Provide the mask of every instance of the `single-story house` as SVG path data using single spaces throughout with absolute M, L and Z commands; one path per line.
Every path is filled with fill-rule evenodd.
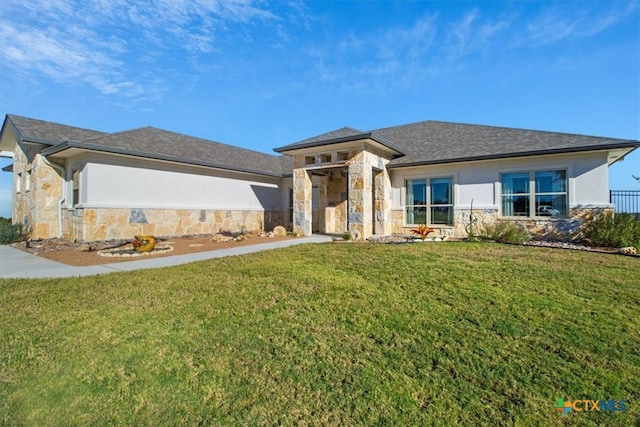
M 610 210 L 608 167 L 639 146 L 640 141 L 435 121 L 427 121 L 366 131 L 347 127 L 274 149 L 279 155 L 272 155 L 150 127 L 107 133 L 7 114 L 0 132 L 0 151 L 12 153 L 13 164 L 4 169 L 13 172 L 13 222 L 30 226 L 33 239 L 63 237 L 84 241 L 129 238 L 136 234 L 167 236 L 216 233 L 223 231 L 258 231 L 282 224 L 298 234 L 350 232 L 355 238 L 406 232 L 420 224 L 427 224 L 446 236 L 465 236 L 472 215 L 478 222 L 517 221 L 534 233 L 572 237 L 585 214 L 597 210 Z

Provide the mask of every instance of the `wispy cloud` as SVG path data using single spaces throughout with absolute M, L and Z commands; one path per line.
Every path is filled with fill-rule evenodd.
M 571 10 L 564 8 L 560 10 L 556 7 L 550 7 L 539 16 L 532 19 L 526 24 L 526 30 L 520 39 L 520 45 L 535 47 L 549 45 L 570 38 L 581 38 L 594 36 L 619 23 L 637 10 L 639 6 L 637 1 L 621 2 L 614 1 L 607 5 L 608 9 L 604 13 L 601 9 L 589 8 L 588 2 L 583 8 Z
M 4 59 L 1 66 L 38 77 L 43 76 L 59 83 L 76 85 L 83 84 L 91 86 L 105 95 L 118 95 L 127 98 L 145 98 L 157 96 L 167 89 L 161 86 L 163 79 L 152 77 L 157 73 L 158 59 L 182 55 L 186 58 L 216 52 L 218 37 L 229 30 L 229 25 L 245 25 L 251 22 L 276 23 L 281 20 L 259 0 L 151 0 L 131 2 L 126 0 L 89 0 L 81 2 L 69 0 L 50 1 L 46 0 L 24 1 L 4 0 L 0 11 L 0 54 Z

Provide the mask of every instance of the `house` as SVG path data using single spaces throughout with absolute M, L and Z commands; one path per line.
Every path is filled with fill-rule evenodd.
M 358 239 L 407 231 L 424 222 L 445 236 L 465 236 L 471 217 L 480 222 L 517 221 L 535 233 L 571 239 L 585 215 L 595 210 L 609 210 L 608 167 L 639 146 L 640 141 L 433 121 L 389 127 L 365 132 L 347 127 L 274 149 L 279 155 L 271 155 L 149 127 L 114 133 L 106 133 L 7 114 L 0 132 L 0 150 L 13 154 L 14 195 L 12 220 L 30 225 L 33 239 L 63 237 L 87 241 L 130 237 L 137 233 L 161 236 L 203 234 L 225 231 L 254 231 L 282 224 L 299 234 L 348 232 Z

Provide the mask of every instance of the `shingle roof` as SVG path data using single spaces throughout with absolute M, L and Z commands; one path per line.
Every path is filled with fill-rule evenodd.
M 23 139 L 32 142 L 42 143 L 48 145 L 54 145 L 69 140 L 82 140 L 105 134 L 102 132 L 86 129 L 60 124 L 8 114 L 7 118 L 17 130 Z
M 389 166 L 396 167 L 417 164 L 427 164 L 533 155 L 583 151 L 638 146 L 640 142 L 628 140 L 543 131 L 432 121 L 416 123 L 379 129 L 374 132 L 392 141 L 404 149 L 407 155 L 392 160 Z
M 183 163 L 278 177 L 291 172 L 293 158 L 268 154 L 155 128 L 149 127 L 114 133 L 106 133 L 12 115 L 6 115 L 24 140 L 50 145 L 42 154 L 49 155 L 57 153 L 69 148 L 80 148 Z
M 425 121 L 415 123 L 378 129 L 366 132 L 362 132 L 351 128 L 343 128 L 276 149 L 276 151 L 285 151 L 325 145 L 359 139 L 364 135 L 373 135 L 399 148 L 401 154 L 390 162 L 389 167 L 397 167 L 413 165 L 443 163 L 533 155 L 640 146 L 638 141 L 552 132 L 434 121 Z
M 288 166 L 287 173 L 291 169 L 292 159 L 288 159 L 289 163 L 284 165 L 281 157 L 237 147 L 226 144 L 189 136 L 152 127 L 146 127 L 138 129 L 104 135 L 83 141 L 83 149 L 98 146 L 94 149 L 132 155 L 214 167 L 225 169 L 279 176 L 284 174 L 283 166 Z
M 285 153 L 290 150 L 294 150 L 321 146 L 344 142 L 367 139 L 372 140 L 392 150 L 397 154 L 404 154 L 403 150 L 391 141 L 380 135 L 374 132 L 364 132 L 348 127 L 343 128 L 310 138 L 285 146 L 274 149 L 275 152 Z

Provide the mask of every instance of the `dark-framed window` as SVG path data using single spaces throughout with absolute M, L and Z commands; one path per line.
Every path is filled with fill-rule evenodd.
M 441 178 L 430 178 L 406 180 L 405 220 L 406 224 L 411 225 L 423 224 L 436 225 L 453 225 L 453 180 L 450 176 Z
M 502 216 L 509 217 L 566 217 L 568 213 L 567 180 L 566 170 L 553 170 L 501 173 L 501 198 Z
M 75 206 L 80 203 L 79 196 L 80 198 L 80 170 L 75 168 L 72 172 L 72 206 Z

